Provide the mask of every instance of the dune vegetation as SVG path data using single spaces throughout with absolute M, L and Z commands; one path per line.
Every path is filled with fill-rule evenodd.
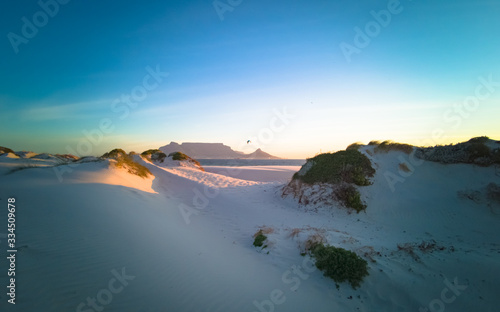
M 200 163 L 196 160 L 185 154 L 181 152 L 173 152 L 168 155 L 168 157 L 172 157 L 172 160 L 181 161 L 188 161 L 192 162 L 196 165 L 200 167 L 200 169 L 204 170 Z
M 422 147 L 417 149 L 415 155 L 419 158 L 429 161 L 438 162 L 448 164 L 459 163 L 474 164 L 482 166 L 489 166 L 495 164 L 500 164 L 500 145 L 499 141 L 494 141 L 485 136 L 473 138 L 466 142 L 446 145 L 439 145 L 432 147 Z
M 347 150 L 334 153 L 329 153 L 321 154 L 307 160 L 307 163 L 293 176 L 292 181 L 283 189 L 283 196 L 290 193 L 299 198 L 299 202 L 307 205 L 310 201 L 308 197 L 315 197 L 310 195 L 306 195 L 308 189 L 311 190 L 313 185 L 331 185 L 331 195 L 345 207 L 354 209 L 358 213 L 366 209 L 366 205 L 362 202 L 360 194 L 356 186 L 366 186 L 371 184 L 369 178 L 375 174 L 375 170 L 367 156 L 357 150 L 361 145 L 356 143 L 351 145 Z
M 143 178 L 145 178 L 152 174 L 149 169 L 142 165 L 134 161 L 131 156 L 130 156 L 122 149 L 113 149 L 113 150 L 102 155 L 101 158 L 106 159 L 113 159 L 117 162 L 113 165 L 118 168 L 122 168 L 127 169 L 128 172 Z
M 5 147 L 0 146 L 0 154 L 9 153 L 15 154 L 15 153 L 12 149 Z
M 167 156 L 167 155 L 158 149 L 150 149 L 141 153 L 141 156 L 148 158 L 153 161 L 156 161 L 163 162 Z
M 339 182 L 353 183 L 359 186 L 365 186 L 370 184 L 368 178 L 373 176 L 375 172 L 370 161 L 365 155 L 358 151 L 350 148 L 350 150 L 321 154 L 307 160 L 311 168 L 302 174 L 300 171 L 293 177 L 308 184 L 321 183 L 341 183 Z
M 367 261 L 360 257 L 355 253 L 343 248 L 326 245 L 321 243 L 314 246 L 311 250 L 311 255 L 316 259 L 315 264 L 317 268 L 323 271 L 324 275 L 333 279 L 337 284 L 337 288 L 339 287 L 338 283 L 347 282 L 355 289 L 360 286 L 365 276 L 369 275 Z
M 375 154 L 376 153 L 386 153 L 390 151 L 400 151 L 405 153 L 408 154 L 412 153 L 414 146 L 407 144 L 403 143 L 399 143 L 388 140 L 385 141 L 381 142 L 375 141 L 371 141 L 369 145 L 377 145 L 374 149 Z

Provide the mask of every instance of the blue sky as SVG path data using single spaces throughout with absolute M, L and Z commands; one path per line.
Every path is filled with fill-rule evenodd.
M 352 142 L 389 139 L 420 145 L 452 143 L 483 134 L 500 140 L 498 121 L 500 114 L 500 71 L 498 59 L 500 52 L 500 1 L 302 1 L 220 0 L 218 13 L 212 1 L 69 1 L 65 4 L 42 0 L 54 16 L 49 16 L 35 0 L 0 3 L 0 27 L 3 35 L 0 41 L 0 145 L 19 150 L 59 153 L 78 152 L 99 155 L 115 147 L 138 151 L 161 146 L 171 142 L 221 142 L 234 148 L 249 152 L 259 147 L 272 154 L 290 158 L 310 157 L 317 153 L 342 149 Z M 35 20 L 37 32 L 29 38 L 23 35 L 24 22 Z M 351 46 L 359 52 L 346 56 L 341 49 L 342 44 Z M 357 28 L 366 36 L 362 46 L 356 45 Z M 154 70 L 164 73 L 158 80 L 146 77 Z M 136 100 L 127 104 L 124 97 L 135 95 Z M 293 116 L 284 120 L 277 117 L 277 113 Z M 106 134 L 98 125 L 107 123 Z M 253 144 L 246 146 L 246 139 L 252 139 Z M 377 21 L 374 15 L 382 16 L 382 21 Z M 150 88 L 144 88 L 145 78 Z

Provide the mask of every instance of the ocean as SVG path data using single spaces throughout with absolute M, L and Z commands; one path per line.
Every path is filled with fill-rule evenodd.
M 202 166 L 232 166 L 236 167 L 245 166 L 301 166 L 306 163 L 306 159 L 197 159 Z

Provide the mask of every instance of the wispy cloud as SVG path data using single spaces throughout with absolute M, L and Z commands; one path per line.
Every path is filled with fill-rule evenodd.
M 76 103 L 57 105 L 34 105 L 21 111 L 21 118 L 26 120 L 37 121 L 69 120 L 80 119 L 84 119 L 96 117 L 102 117 L 105 108 L 110 107 L 107 105 L 111 101 L 103 100 L 96 100 L 94 101 L 80 102 Z

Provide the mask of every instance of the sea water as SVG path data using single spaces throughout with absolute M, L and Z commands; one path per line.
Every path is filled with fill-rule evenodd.
M 202 166 L 233 166 L 237 167 L 244 166 L 301 166 L 305 164 L 306 160 L 304 159 L 197 159 Z

